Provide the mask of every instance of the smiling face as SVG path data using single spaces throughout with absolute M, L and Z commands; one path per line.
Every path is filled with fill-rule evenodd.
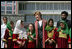
M 37 21 L 39 21 L 41 18 L 41 12 L 37 11 L 36 11 L 34 15 Z
M 38 20 L 39 22 L 40 17 L 41 16 L 37 15 L 35 16 L 36 20 Z

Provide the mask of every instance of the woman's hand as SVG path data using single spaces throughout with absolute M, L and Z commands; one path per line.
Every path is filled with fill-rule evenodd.
M 31 37 L 32 38 L 33 38 L 32 34 Z
M 69 48 L 71 48 L 71 44 L 69 44 Z
M 22 44 L 23 47 L 25 44 L 25 40 Z
M 44 41 L 46 42 L 50 39 L 49 38 Z
M 56 48 L 58 48 L 58 45 L 56 43 Z
M 53 41 L 51 40 L 49 40 L 49 42 L 51 45 Z
M 5 48 L 7 48 L 7 44 L 5 42 Z
M 20 46 L 22 43 L 21 41 L 17 41 L 17 42 Z

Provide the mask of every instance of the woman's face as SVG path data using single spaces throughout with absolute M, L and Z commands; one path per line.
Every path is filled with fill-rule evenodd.
M 49 26 L 53 26 L 53 22 L 51 20 L 49 23 Z
M 4 23 L 7 23 L 7 19 L 5 18 L 3 19 Z
M 14 28 L 14 24 L 11 24 L 11 27 Z
M 33 25 L 31 24 L 29 24 L 29 30 L 32 31 L 33 29 Z
M 24 22 L 21 23 L 21 28 L 24 28 Z
M 60 23 L 61 28 L 64 28 L 64 24 L 62 23 Z

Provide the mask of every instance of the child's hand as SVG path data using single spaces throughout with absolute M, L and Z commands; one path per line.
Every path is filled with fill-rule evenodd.
M 23 47 L 25 44 L 25 40 L 22 44 Z

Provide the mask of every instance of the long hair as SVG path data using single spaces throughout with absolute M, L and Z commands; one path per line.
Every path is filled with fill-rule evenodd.
M 48 21 L 48 26 L 49 24 L 49 23 L 51 20 L 54 26 L 54 22 L 52 18 L 51 17 Z

